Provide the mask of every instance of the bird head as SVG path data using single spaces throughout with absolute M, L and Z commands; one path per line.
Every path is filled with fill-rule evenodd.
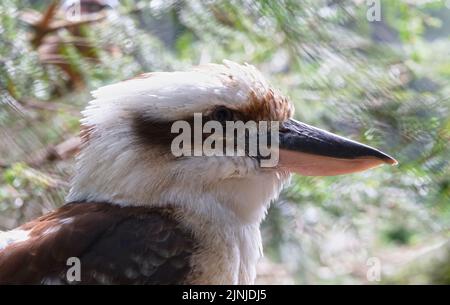
M 249 65 L 241 65 L 225 60 L 222 65 L 210 64 L 182 72 L 158 72 L 145 74 L 133 79 L 104 87 L 93 92 L 94 99 L 83 112 L 82 127 L 83 147 L 78 157 L 76 173 L 68 197 L 68 201 L 101 201 L 127 205 L 148 205 L 153 206 L 176 205 L 211 215 L 219 209 L 222 215 L 231 215 L 243 222 L 253 222 L 261 220 L 270 201 L 278 196 L 281 189 L 292 173 L 323 176 L 345 174 L 365 170 L 385 163 L 396 164 L 394 159 L 378 150 L 297 121 L 292 118 L 295 109 L 288 99 L 271 87 L 259 71 Z M 226 126 L 231 122 L 254 123 L 255 130 L 245 132 L 241 135 L 246 145 L 254 138 L 257 144 L 266 141 L 268 154 L 263 155 L 259 147 L 251 153 L 246 147 L 240 147 L 232 137 L 240 138 L 235 132 L 227 133 Z M 174 142 L 179 140 L 178 128 L 173 128 L 178 121 L 189 130 L 184 134 L 193 138 L 183 142 L 184 154 L 174 153 Z M 262 163 L 275 155 L 275 162 L 267 167 Z M 224 147 L 232 149 L 224 154 L 210 154 L 224 151 Z M 214 144 L 205 149 L 205 144 L 209 137 L 210 145 L 215 140 Z M 217 123 L 206 128 L 210 121 Z M 201 145 L 200 153 L 194 152 Z M 262 121 L 272 124 L 261 125 Z M 268 127 L 263 132 L 261 126 Z

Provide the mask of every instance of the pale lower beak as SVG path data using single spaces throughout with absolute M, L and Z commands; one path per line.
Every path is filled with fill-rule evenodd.
M 396 165 L 397 161 L 388 155 L 374 148 L 342 137 L 292 119 L 290 119 L 282 124 L 280 128 L 280 151 L 278 167 L 307 176 L 328 176 L 352 173 L 362 171 L 384 164 Z

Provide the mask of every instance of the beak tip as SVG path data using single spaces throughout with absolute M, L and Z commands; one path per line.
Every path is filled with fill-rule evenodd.
M 377 158 L 382 162 L 389 165 L 394 166 L 398 165 L 398 161 L 394 158 L 387 154 L 377 149 L 370 147 L 368 147 L 371 151 L 368 152 L 374 157 Z
M 395 159 L 389 156 L 385 156 L 387 157 L 383 158 L 383 161 L 387 164 L 392 165 L 390 166 L 394 166 L 398 165 L 398 161 Z

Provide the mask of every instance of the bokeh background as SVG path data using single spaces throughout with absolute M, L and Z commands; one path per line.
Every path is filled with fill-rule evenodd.
M 258 283 L 281 284 L 305 284 L 450 283 L 450 99 L 450 1 L 420 0 L 376 1 L 354 0 L 231 0 L 170 0 L 164 1 L 98 0 L 62 1 L 2 0 L 0 6 L 0 230 L 9 229 L 63 204 L 79 143 L 78 138 L 80 111 L 90 99 L 90 91 L 100 86 L 132 77 L 141 72 L 184 69 L 193 65 L 230 59 L 255 65 L 296 104 L 296 117 L 303 121 L 382 149 L 399 160 L 398 167 L 385 166 L 368 172 L 338 177 L 295 177 L 291 185 L 271 208 L 263 226 L 265 257 L 259 266 Z M 381 9 L 378 22 L 376 11 L 378 3 Z M 378 266 L 382 276 L 376 278 Z

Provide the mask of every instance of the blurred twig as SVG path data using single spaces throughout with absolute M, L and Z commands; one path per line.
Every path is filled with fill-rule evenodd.
M 30 98 L 25 98 L 20 100 L 20 104 L 25 108 L 30 108 L 40 110 L 50 111 L 54 112 L 63 111 L 75 116 L 79 116 L 79 110 L 70 106 L 66 104 L 49 102 L 50 101 L 41 101 L 36 99 Z

